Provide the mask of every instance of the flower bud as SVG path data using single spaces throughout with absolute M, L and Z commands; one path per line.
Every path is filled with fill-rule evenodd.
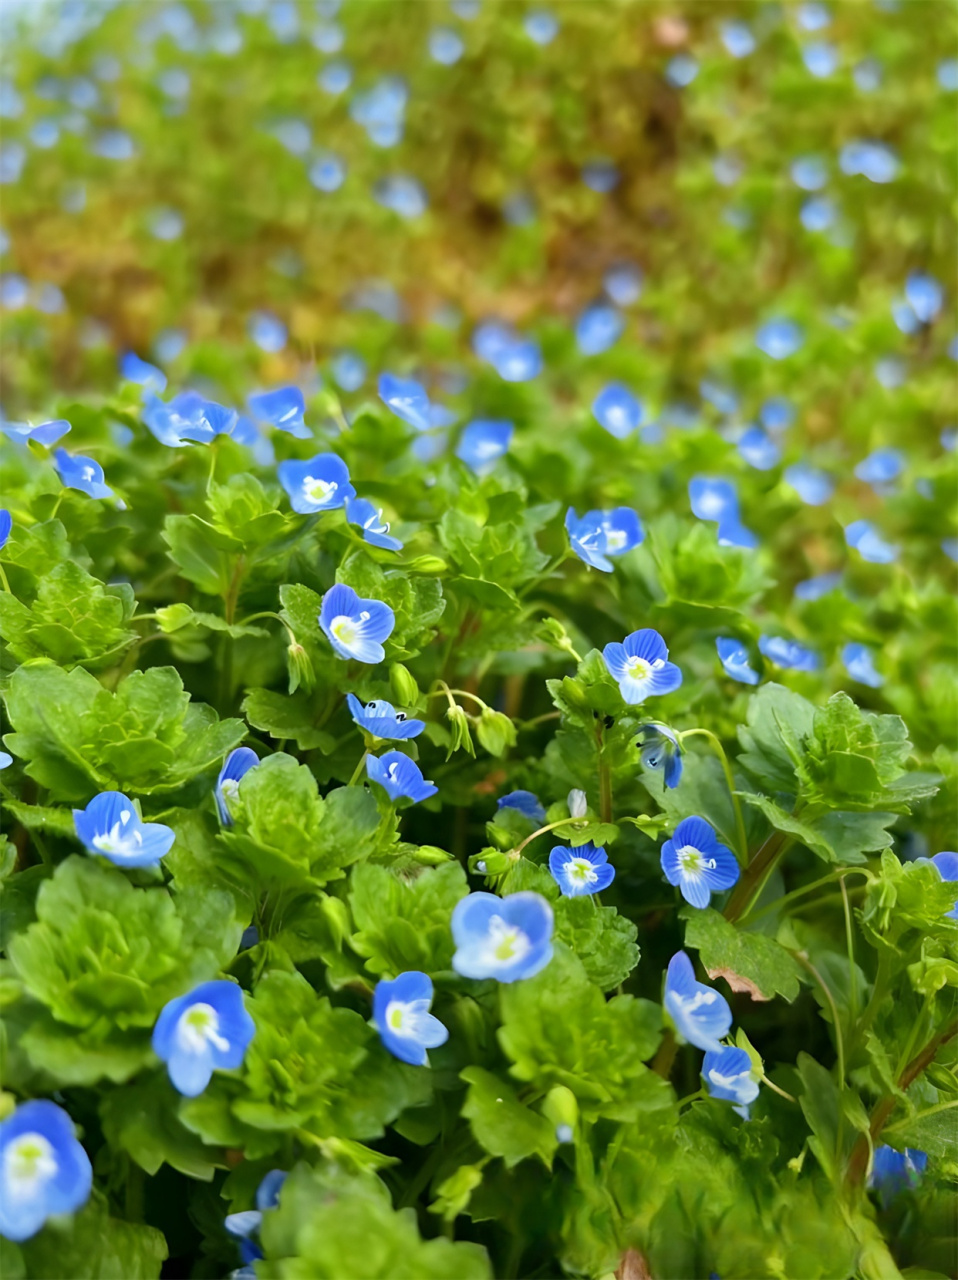
M 403 707 L 412 707 L 419 701 L 419 690 L 416 680 L 405 666 L 399 663 L 395 663 L 390 666 L 389 674 L 390 684 L 396 703 Z
M 289 694 L 293 693 L 302 685 L 304 689 L 308 690 L 312 689 L 315 679 L 311 661 L 308 654 L 303 646 L 294 640 L 287 648 L 287 660 L 289 679 Z
M 573 789 L 569 792 L 567 800 L 570 816 L 574 818 L 582 818 L 586 816 L 587 810 L 587 800 L 585 792 L 580 789 Z
M 560 1143 L 574 1142 L 575 1131 L 578 1120 L 579 1112 L 577 1099 L 568 1087 L 559 1085 L 552 1088 L 547 1094 L 542 1104 L 542 1114 L 554 1124 L 556 1140 Z

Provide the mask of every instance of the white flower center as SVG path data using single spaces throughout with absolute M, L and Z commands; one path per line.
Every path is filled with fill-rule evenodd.
M 714 491 L 707 490 L 698 497 L 698 504 L 702 513 L 702 518 L 718 518 L 724 513 L 725 502 L 722 496 Z
M 55 1176 L 58 1170 L 58 1165 L 53 1148 L 47 1138 L 37 1132 L 29 1132 L 19 1136 L 10 1143 L 4 1154 L 4 1173 L 3 1182 L 12 1201 L 29 1200 L 38 1195 L 43 1186 Z
M 87 482 L 92 482 L 95 477 L 95 469 L 91 466 L 87 465 L 82 468 L 81 474 L 83 479 Z
M 134 816 L 131 810 L 122 810 L 119 819 L 108 833 L 95 835 L 92 843 L 98 851 L 119 856 L 131 856 L 137 854 L 142 848 L 142 833 L 136 826 L 131 830 L 126 830 Z
M 303 483 L 304 491 L 310 501 L 320 504 L 328 500 L 338 489 L 338 483 L 315 478 L 311 476 L 305 476 Z
M 390 527 L 389 522 L 383 522 L 382 517 L 383 512 L 381 508 L 376 513 L 370 516 L 364 523 L 363 528 L 367 531 L 379 534 L 388 534 Z
M 492 961 L 501 963 L 520 960 L 531 948 L 531 943 L 527 935 L 517 926 L 510 925 L 499 916 L 495 915 L 490 918 L 485 950 L 488 958 Z
M 746 1071 L 728 1075 L 722 1073 L 716 1069 L 713 1069 L 708 1072 L 710 1082 L 721 1088 L 733 1089 L 739 1086 L 743 1079 L 749 1075 Z
M 354 619 L 346 615 L 341 615 L 332 620 L 330 627 L 331 632 L 343 645 L 348 647 L 354 645 L 357 638 L 358 628 Z
M 654 668 L 654 664 L 640 657 L 630 657 L 626 665 L 629 676 L 633 679 L 642 681 L 649 678 Z
M 687 1014 L 695 1014 L 700 1008 L 713 1004 L 718 997 L 718 993 L 710 988 L 704 988 L 688 998 L 673 992 L 673 997 L 680 1008 Z
M 604 528 L 606 539 L 607 549 L 609 553 L 614 553 L 620 551 L 625 547 L 627 539 L 624 531 L 606 526 Z
M 426 999 L 406 1002 L 393 1000 L 388 1003 L 385 1015 L 386 1025 L 393 1034 L 412 1039 L 420 1039 L 423 1020 L 428 1014 L 429 1003 Z
M 685 845 L 678 850 L 678 857 L 682 870 L 686 875 L 695 877 L 699 876 L 704 869 L 714 869 L 717 861 L 713 858 L 705 858 L 700 850 L 690 845 Z
M 195 1054 L 203 1053 L 209 1043 L 221 1051 L 226 1051 L 229 1047 L 228 1041 L 219 1034 L 219 1017 L 215 1009 L 209 1004 L 199 1002 L 188 1007 L 179 1018 L 175 1032 L 177 1042 L 183 1050 Z
M 564 868 L 567 875 L 572 882 L 578 885 L 594 884 L 598 880 L 598 875 L 591 863 L 586 858 L 573 858 L 566 862 Z

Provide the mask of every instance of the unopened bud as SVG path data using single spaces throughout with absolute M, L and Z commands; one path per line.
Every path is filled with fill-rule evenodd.
M 569 792 L 567 800 L 570 816 L 574 818 L 582 818 L 586 816 L 587 808 L 587 800 L 585 792 L 580 789 L 573 789 Z

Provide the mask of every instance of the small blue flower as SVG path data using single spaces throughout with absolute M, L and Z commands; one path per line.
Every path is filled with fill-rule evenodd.
M 439 790 L 431 781 L 425 780 L 420 769 L 408 756 L 396 750 L 392 750 L 379 757 L 368 755 L 366 763 L 367 773 L 371 781 L 377 782 L 385 789 L 391 800 L 406 798 L 415 803 L 425 800 L 436 794 Z
M 620 180 L 620 174 L 618 168 L 611 160 L 601 157 L 596 157 L 582 166 L 581 173 L 584 184 L 592 190 L 600 194 L 606 194 L 614 190 Z
M 662 869 L 669 883 L 680 888 L 682 896 L 693 906 L 700 908 L 708 906 L 711 893 L 723 891 L 733 886 L 739 879 L 740 869 L 734 854 L 718 840 L 712 827 L 701 817 L 694 816 L 686 818 L 678 824 L 672 837 L 663 844 L 660 858 Z
M 620 263 L 610 268 L 603 277 L 603 285 L 607 294 L 613 303 L 620 307 L 626 307 L 636 302 L 641 295 L 643 282 L 642 271 L 636 266 L 629 263 Z
M 50 1217 L 75 1212 L 87 1202 L 92 1188 L 92 1166 L 86 1152 L 76 1137 L 73 1123 L 67 1112 L 51 1101 L 41 1099 L 24 1102 L 0 1123 L 0 1233 L 10 1241 L 20 1243 L 33 1237 Z
M 924 1151 L 908 1148 L 901 1152 L 881 1143 L 875 1150 L 868 1182 L 869 1187 L 878 1191 L 881 1201 L 886 1207 L 902 1191 L 916 1187 L 927 1167 L 928 1157 Z
M 192 393 L 184 393 L 174 399 L 179 401 L 178 411 L 160 428 L 167 432 L 178 433 L 182 441 L 210 444 L 220 435 L 230 436 L 239 443 L 250 444 L 256 439 L 256 431 L 251 422 L 236 411 Z M 154 406 L 163 402 L 150 400 L 151 417 L 156 413 L 161 416 Z M 172 400 L 166 409 L 171 411 L 174 404 Z M 144 419 L 150 425 L 145 412 Z
M 819 575 L 798 583 L 794 590 L 794 598 L 806 601 L 815 601 L 834 590 L 840 585 L 842 577 L 841 572 L 831 572 Z
M 739 510 L 738 498 L 734 484 L 728 480 L 697 476 L 689 482 L 688 489 L 691 507 L 694 515 L 699 519 L 721 523 L 738 520 Z
M 382 508 L 378 508 L 366 499 L 350 498 L 346 500 L 346 518 L 349 523 L 357 525 L 362 529 L 364 540 L 371 545 L 392 551 L 400 551 L 404 544 L 389 533 L 390 524 L 382 519 Z
M 552 957 L 553 911 L 548 901 L 536 892 L 522 891 L 502 898 L 486 892 L 473 892 L 458 902 L 452 914 L 451 927 L 456 949 L 452 962 L 453 968 L 464 977 L 475 979 L 494 979 L 505 984 L 531 977 L 547 966 Z
M 762 635 L 759 639 L 758 646 L 762 654 L 780 668 L 810 672 L 820 669 L 821 660 L 815 652 L 795 641 L 779 636 Z
M 646 628 L 630 633 L 622 643 L 612 642 L 606 645 L 603 651 L 603 658 L 608 671 L 617 682 L 623 699 L 631 705 L 641 704 L 647 696 L 661 696 L 672 692 L 682 685 L 682 672 L 678 666 L 668 661 L 668 650 L 662 637 L 656 630 Z
M 13 522 L 11 512 L 4 508 L 0 508 L 0 551 L 6 545 L 13 527 Z
M 166 375 L 157 367 L 143 360 L 133 352 L 127 352 L 120 358 L 120 374 L 126 380 L 144 386 L 156 392 L 161 392 L 166 388 L 167 382 Z
M 831 24 L 831 16 L 826 6 L 819 3 L 811 2 L 801 4 L 797 10 L 797 18 L 799 26 L 804 30 L 813 31 L 823 29 Z
M 311 184 L 318 190 L 325 193 L 330 193 L 338 190 L 344 183 L 347 173 L 346 165 L 340 157 L 331 152 L 324 152 L 316 157 L 311 164 L 308 173 Z
M 784 318 L 774 318 L 762 325 L 756 335 L 755 341 L 760 350 L 773 359 L 780 360 L 787 358 L 799 350 L 805 340 L 801 329 L 794 321 Z
M 559 30 L 559 22 L 551 12 L 544 10 L 535 10 L 526 14 L 523 21 L 523 25 L 527 35 L 538 45 L 545 46 L 552 42 Z
M 355 496 L 355 490 L 350 481 L 348 467 L 336 454 L 327 453 L 318 455 L 306 461 L 286 460 L 279 464 L 278 477 L 289 498 L 293 510 L 299 513 L 308 514 L 339 508 Z
M 390 148 L 398 143 L 403 133 L 404 113 L 408 98 L 408 90 L 404 80 L 397 76 L 384 76 L 368 92 L 356 96 L 350 105 L 350 116 L 365 129 L 370 140 L 379 147 Z
M 54 453 L 54 464 L 63 485 L 68 488 L 76 489 L 95 499 L 103 499 L 113 496 L 113 490 L 105 484 L 103 470 L 99 463 L 87 456 L 78 454 L 72 456 L 60 447 Z
M 746 429 L 738 441 L 737 447 L 740 455 L 747 464 L 758 470 L 764 471 L 769 470 L 776 466 L 780 460 L 781 452 L 776 442 L 756 425 Z
M 888 484 L 899 476 L 905 467 L 905 459 L 901 451 L 891 448 L 882 448 L 874 451 L 855 467 L 854 473 L 857 478 L 873 486 Z
M 431 428 L 430 405 L 429 397 L 421 384 L 413 379 L 407 379 L 384 373 L 379 377 L 378 388 L 379 395 L 390 411 L 420 432 Z
M 843 146 L 839 155 L 839 164 L 843 172 L 849 176 L 860 175 L 877 184 L 883 184 L 893 181 L 899 172 L 900 165 L 897 157 L 893 151 L 883 143 L 871 141 L 854 141 Z
M 709 379 L 703 379 L 700 383 L 699 390 L 703 399 L 714 407 L 718 413 L 724 416 L 729 416 L 735 413 L 738 407 L 739 399 L 736 393 L 728 387 Z
M 100 132 L 94 139 L 92 145 L 93 153 L 101 158 L 119 161 L 131 159 L 135 153 L 135 146 L 131 137 L 123 131 L 118 129 L 110 129 Z
M 643 409 L 640 403 L 625 386 L 619 383 L 611 383 L 604 388 L 595 399 L 592 408 L 593 414 L 600 425 L 616 438 L 624 439 L 639 427 L 643 416 Z
M 240 780 L 254 767 L 259 763 L 259 758 L 251 748 L 241 747 L 232 751 L 227 757 L 219 774 L 215 790 L 215 799 L 220 821 L 225 826 L 233 825 L 229 806 L 237 798 Z
M 578 847 L 557 846 L 550 851 L 549 868 L 564 897 L 585 896 L 600 892 L 611 884 L 615 876 L 615 869 L 609 862 L 605 848 L 596 848 L 591 841 Z
M 718 183 L 723 186 L 730 187 L 739 181 L 744 171 L 744 165 L 738 156 L 733 153 L 723 152 L 715 156 L 712 165 L 713 173 Z
M 479 475 L 490 470 L 497 460 L 508 451 L 514 432 L 514 423 L 505 420 L 474 419 L 465 426 L 456 449 L 456 455 Z
M 814 233 L 826 231 L 835 221 L 838 212 L 834 201 L 827 197 L 816 197 L 803 203 L 800 213 L 800 219 L 806 230 Z
M 332 377 L 341 390 L 348 392 L 354 392 L 362 386 L 367 376 L 367 369 L 365 361 L 355 352 L 343 352 L 333 360 L 331 367 Z
M 875 376 L 881 386 L 888 390 L 894 390 L 903 385 L 907 378 L 907 367 L 901 359 L 893 356 L 887 356 L 876 361 L 874 368 Z
M 955 92 L 958 88 L 958 59 L 950 58 L 941 61 L 938 65 L 936 75 L 940 87 L 947 92 Z
M 131 800 L 119 791 L 107 791 L 99 794 L 83 810 L 73 809 L 73 815 L 76 834 L 89 852 L 100 854 L 118 866 L 135 867 L 155 866 L 170 849 L 175 839 L 174 830 L 162 824 L 142 822 Z
M 28 423 L 8 422 L 0 422 L 0 429 L 10 438 L 23 445 L 30 441 L 48 448 L 72 430 L 71 425 L 67 420 L 53 420 L 34 426 Z
M 360 598 L 354 590 L 344 584 L 336 584 L 323 595 L 319 624 L 335 651 L 343 658 L 374 664 L 381 662 L 385 655 L 382 643 L 392 633 L 395 623 L 394 611 L 387 605 L 377 600 Z
M 224 1220 L 224 1229 L 239 1240 L 240 1255 L 243 1263 L 248 1265 L 264 1256 L 261 1248 L 252 1238 L 261 1228 L 264 1213 L 278 1207 L 280 1191 L 288 1175 L 284 1170 L 275 1169 L 264 1175 L 256 1194 L 256 1209 L 230 1214 Z M 251 1270 L 250 1275 L 255 1280 L 255 1272 Z
M 587 356 L 599 354 L 609 349 L 620 337 L 624 328 L 624 319 L 615 307 L 603 302 L 597 302 L 586 308 L 577 319 L 575 330 L 576 341 L 581 353 Z
M 196 1097 L 206 1089 L 215 1069 L 236 1069 L 242 1064 L 246 1049 L 255 1033 L 255 1023 L 245 1008 L 242 989 L 232 981 L 214 980 L 199 985 L 192 992 L 169 1001 L 161 1012 L 153 1030 L 152 1047 L 157 1056 L 166 1063 L 170 1080 L 179 1093 L 187 1097 Z
M 540 348 L 534 340 L 514 337 L 500 347 L 491 362 L 501 378 L 508 383 L 522 383 L 533 379 L 538 376 L 542 368 L 542 358 Z
M 752 1062 L 747 1052 L 740 1048 L 727 1046 L 717 1050 L 710 1050 L 704 1056 L 701 1072 L 711 1097 L 734 1102 L 733 1110 L 748 1120 L 750 1104 L 758 1097 L 760 1083 L 752 1078 Z
M 407 718 L 404 713 L 396 711 L 392 704 L 384 700 L 372 700 L 366 704 L 365 708 L 354 694 L 348 693 L 346 698 L 350 713 L 355 723 L 368 734 L 378 739 L 406 740 L 418 736 L 425 729 L 425 721 L 413 718 Z
M 352 72 L 350 66 L 342 60 L 330 63 L 321 70 L 317 77 L 317 84 L 324 92 L 337 96 L 346 91 L 352 83 Z
M 753 52 L 756 46 L 756 40 L 750 28 L 746 23 L 739 21 L 731 21 L 720 24 L 719 30 L 722 41 L 729 53 L 736 59 L 742 58 Z
M 951 851 L 943 851 L 934 855 L 930 860 L 938 871 L 943 881 L 948 882 L 958 882 L 958 853 Z M 953 909 L 945 913 L 948 918 L 958 920 L 958 898 Z
M 930 324 L 940 312 L 944 299 L 944 291 L 940 283 L 929 275 L 915 272 L 909 275 L 906 282 L 905 295 L 917 318 L 923 324 Z
M 565 525 L 573 551 L 587 565 L 605 572 L 612 572 L 613 566 L 608 557 L 621 555 L 641 543 L 644 538 L 644 531 L 638 516 L 631 508 L 621 507 L 609 512 L 591 511 L 579 518 L 572 507 L 566 512 Z
M 312 34 L 312 42 L 315 48 L 326 55 L 340 52 L 343 46 L 345 38 L 342 28 L 337 23 L 322 23 L 315 27 Z
M 666 789 L 674 789 L 679 783 L 683 772 L 682 753 L 677 736 L 667 725 L 655 722 L 640 726 L 639 733 L 642 739 L 640 758 L 644 767 L 653 771 L 662 773 Z
M 251 413 L 259 420 L 268 423 L 278 429 L 300 439 L 310 438 L 313 432 L 304 424 L 305 401 L 301 390 L 293 384 L 250 395 L 247 402 Z
M 783 397 L 772 397 L 762 404 L 759 415 L 763 426 L 769 431 L 776 433 L 783 431 L 791 424 L 795 416 L 795 407 L 791 401 Z
M 761 676 L 750 666 L 748 650 L 742 642 L 731 637 L 716 637 L 716 647 L 719 659 L 727 675 L 737 682 L 750 685 L 758 685 Z
M 828 473 L 805 463 L 796 463 L 786 469 L 783 478 L 795 491 L 804 504 L 815 506 L 824 504 L 834 491 L 834 482 Z
M 455 31 L 448 28 L 434 28 L 429 34 L 429 50 L 431 59 L 441 65 L 448 66 L 453 65 L 459 61 L 464 51 L 464 43 L 460 35 Z
M 698 75 L 699 65 L 696 59 L 687 53 L 679 53 L 670 59 L 665 70 L 665 77 L 668 83 L 676 88 L 684 88 L 693 82 Z
M 514 809 L 535 823 L 540 824 L 544 823 L 546 818 L 546 811 L 537 796 L 532 792 L 525 790 L 516 790 L 505 795 L 497 800 L 497 809 L 508 808 Z
M 856 681 L 873 688 L 882 687 L 885 678 L 875 669 L 873 653 L 865 644 L 849 642 L 842 649 L 842 661 L 849 675 Z
M 873 58 L 867 58 L 857 62 L 853 69 L 853 77 L 857 88 L 863 92 L 874 92 L 881 87 L 883 72 L 881 64 Z
M 433 983 L 427 975 L 419 971 L 406 971 L 393 980 L 383 979 L 378 982 L 373 994 L 373 1018 L 382 1041 L 387 1050 L 403 1062 L 419 1066 L 428 1066 L 427 1049 L 438 1047 L 448 1040 L 449 1032 L 442 1022 L 429 1012 L 433 997 Z
M 288 337 L 288 332 L 284 323 L 277 317 L 270 312 L 260 311 L 253 314 L 249 319 L 248 331 L 251 339 L 260 349 L 268 353 L 275 353 L 281 351 L 286 345 Z
M 148 222 L 149 231 L 156 239 L 167 242 L 175 241 L 182 235 L 184 228 L 184 220 L 182 214 L 173 208 L 163 207 L 155 210 L 150 216 Z M 140 381 L 135 378 L 131 381 Z M 163 386 L 156 389 L 162 390 Z
M 383 178 L 376 183 L 373 189 L 374 197 L 379 204 L 406 219 L 414 219 L 420 217 L 428 207 L 428 201 L 424 187 L 414 178 L 408 175 L 396 174 Z
M 845 527 L 846 542 L 852 549 L 857 550 L 862 559 L 870 563 L 887 564 L 895 562 L 899 555 L 899 547 L 884 541 L 873 524 L 861 518 Z
M 812 42 L 803 48 L 802 53 L 803 60 L 808 71 L 817 78 L 826 78 L 832 75 L 837 70 L 839 63 L 839 57 L 835 46 L 828 42 Z
M 681 1041 L 686 1041 L 705 1051 L 721 1051 L 721 1038 L 727 1035 L 732 1023 L 732 1013 L 726 1000 L 718 991 L 695 980 L 692 963 L 684 951 L 679 951 L 672 958 L 668 966 L 663 1004 Z

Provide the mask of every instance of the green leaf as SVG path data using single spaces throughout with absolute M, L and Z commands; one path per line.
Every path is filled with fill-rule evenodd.
M 561 898 L 555 902 L 555 937 L 565 943 L 579 958 L 589 979 L 605 992 L 624 982 L 638 963 L 640 952 L 636 944 L 637 927 L 612 906 L 597 905 L 592 897 Z
M 737 762 L 770 792 L 797 793 L 796 769 L 802 758 L 805 742 L 813 732 L 815 710 L 812 704 L 798 694 L 775 683 L 763 685 L 749 700 L 746 725 L 739 728 L 738 734 L 743 750 Z
M 49 657 L 66 667 L 81 663 L 93 670 L 118 662 L 123 653 L 136 638 L 136 633 L 128 625 L 137 605 L 130 584 L 106 586 L 73 561 L 57 565 L 40 579 L 37 596 L 29 607 L 8 592 L 0 592 L 0 634 L 7 642 L 14 657 L 21 662 L 32 658 Z
M 470 1086 L 461 1113 L 469 1120 L 477 1141 L 491 1156 L 503 1158 L 508 1168 L 525 1159 L 537 1154 L 549 1168 L 557 1145 L 554 1127 L 546 1118 L 520 1102 L 512 1085 L 481 1067 L 471 1066 L 459 1074 Z
M 315 748 L 330 750 L 333 743 L 331 735 L 314 725 L 321 716 L 321 708 L 314 707 L 313 700 L 299 693 L 290 696 L 264 689 L 251 689 L 247 694 L 242 705 L 242 710 L 251 726 L 264 732 L 277 739 L 295 741 L 300 750 L 305 751 Z
M 837 811 L 818 815 L 807 821 L 793 816 L 765 796 L 751 793 L 738 793 L 748 804 L 761 811 L 775 829 L 793 835 L 808 848 L 827 861 L 848 865 L 860 865 L 867 861 L 866 853 L 886 849 L 892 842 L 892 837 L 887 828 L 895 819 L 896 815 L 882 812 L 865 813 Z
M 384 867 L 373 865 L 358 866 L 351 875 L 349 899 L 356 930 L 350 944 L 366 961 L 367 970 L 378 975 L 393 977 L 406 970 L 415 969 L 432 974 L 450 969 L 454 948 L 450 926 L 451 915 L 456 904 L 468 892 L 465 875 L 459 863 L 449 863 L 435 868 L 423 869 L 413 877 L 402 875 Z
M 244 550 L 241 542 L 222 533 L 196 515 L 167 515 L 162 535 L 168 546 L 170 557 L 179 567 L 182 576 L 193 583 L 206 595 L 223 596 L 228 590 L 232 572 L 232 555 Z
M 763 934 L 745 932 L 724 919 L 721 914 L 710 908 L 699 910 L 687 908 L 681 913 L 686 922 L 685 945 L 699 950 L 701 962 L 713 979 L 723 977 L 735 991 L 747 991 L 754 1000 L 767 1001 L 779 994 L 790 1003 L 798 994 L 802 970 L 786 949 L 773 939 Z
M 71 1280 L 158 1280 L 162 1264 L 169 1254 L 163 1233 L 151 1226 L 123 1221 L 109 1217 L 106 1203 L 97 1192 L 90 1201 L 65 1224 L 49 1225 L 21 1246 L 29 1277 L 71 1276 Z
M 494 756 L 502 756 L 508 748 L 516 745 L 516 729 L 510 717 L 484 706 L 476 727 L 477 737 L 484 749 Z
M 124 1151 L 152 1177 L 165 1163 L 191 1178 L 211 1181 L 217 1168 L 224 1167 L 221 1150 L 207 1147 L 183 1126 L 177 1113 L 179 1098 L 164 1074 L 131 1083 L 104 1094 L 100 1105 L 100 1116 L 106 1138 L 113 1147 Z

